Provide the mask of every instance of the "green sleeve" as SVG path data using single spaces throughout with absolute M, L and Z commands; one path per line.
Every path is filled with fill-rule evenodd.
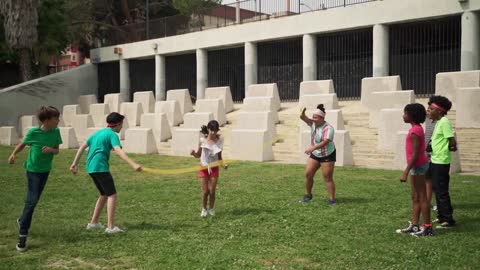
M 118 136 L 117 134 L 113 134 L 110 138 L 110 142 L 112 147 L 113 148 L 117 146 L 122 147 Z
M 30 129 L 29 129 L 24 137 L 23 142 L 26 145 L 31 145 L 33 143 L 32 138 L 33 128 L 32 128 Z

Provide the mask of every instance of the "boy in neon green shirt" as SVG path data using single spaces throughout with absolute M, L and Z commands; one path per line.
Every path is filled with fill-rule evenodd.
M 431 144 L 432 150 L 430 167 L 433 191 L 435 192 L 437 207 L 437 222 L 440 224 L 435 228 L 439 229 L 444 228 L 449 228 L 454 226 L 456 222 L 453 218 L 453 209 L 451 205 L 449 190 L 449 183 L 450 179 L 449 174 L 451 159 L 450 151 L 457 151 L 456 142 L 452 126 L 449 120 L 445 116 L 451 108 L 452 104 L 446 97 L 440 96 L 433 96 L 429 98 L 427 114 L 429 118 L 436 121 L 435 127 L 431 139 Z
M 26 145 L 30 146 L 30 149 L 27 160 L 24 162 L 28 183 L 27 187 L 28 189 L 24 208 L 21 216 L 16 220 L 19 227 L 19 239 L 15 249 L 21 252 L 25 251 L 28 232 L 30 227 L 34 210 L 39 200 L 48 179 L 49 173 L 52 167 L 53 156 L 59 153 L 59 146 L 62 142 L 58 127 L 60 113 L 55 107 L 49 106 L 48 107 L 42 106 L 37 113 L 37 118 L 42 125 L 29 129 L 22 142 L 18 144 L 8 159 L 8 164 L 14 164 L 16 154 L 23 150 Z

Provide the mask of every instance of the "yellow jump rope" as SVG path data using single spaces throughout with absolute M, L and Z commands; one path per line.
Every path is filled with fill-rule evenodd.
M 160 175 L 170 175 L 183 174 L 197 172 L 198 170 L 207 169 L 208 167 L 212 167 L 221 166 L 224 164 L 230 165 L 233 163 L 240 162 L 237 160 L 225 160 L 221 161 L 218 161 L 211 163 L 207 166 L 203 166 L 199 165 L 183 168 L 169 169 L 157 169 L 145 167 L 143 167 L 143 172 Z M 274 144 L 284 138 L 280 136 L 278 136 L 272 140 L 265 143 L 262 147 L 265 148 L 268 146 Z M 304 115 L 306 110 L 306 108 L 302 108 L 301 111 L 300 116 Z

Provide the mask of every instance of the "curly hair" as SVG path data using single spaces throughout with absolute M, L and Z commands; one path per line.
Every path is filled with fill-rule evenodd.
M 451 101 L 447 98 L 443 96 L 438 95 L 434 95 L 429 98 L 428 105 L 430 105 L 433 103 L 434 103 L 440 106 L 445 109 L 444 114 L 445 112 L 445 116 L 450 109 L 451 109 L 452 105 Z
M 426 111 L 425 107 L 421 104 L 417 103 L 413 103 L 405 106 L 404 111 L 409 117 L 413 123 L 418 124 L 424 123 L 426 118 Z

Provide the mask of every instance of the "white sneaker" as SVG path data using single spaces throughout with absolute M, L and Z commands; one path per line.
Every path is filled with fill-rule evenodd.
M 116 226 L 112 228 L 113 229 L 107 228 L 105 231 L 105 233 L 110 234 L 122 233 L 125 231 L 121 229 L 120 228 Z
M 100 223 L 88 223 L 86 227 L 87 230 L 102 229 L 105 227 Z
M 215 216 L 215 209 L 213 208 L 208 210 L 208 214 L 212 216 Z
M 208 213 L 207 209 L 203 208 L 202 208 L 200 216 L 203 217 L 207 217 Z

